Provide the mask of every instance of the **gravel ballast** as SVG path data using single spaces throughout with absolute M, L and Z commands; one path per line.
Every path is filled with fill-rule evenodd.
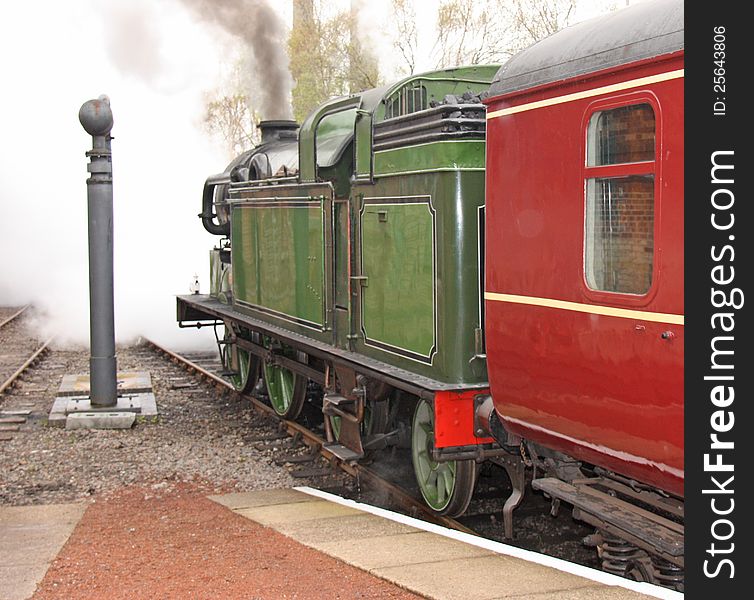
M 197 379 L 146 345 L 118 347 L 118 371 L 146 371 L 150 373 L 160 415 L 157 423 L 138 423 L 130 430 L 69 430 L 46 427 L 46 419 L 63 376 L 88 372 L 88 353 L 84 350 L 53 349 L 13 389 L 0 398 L 0 409 L 21 408 L 32 411 L 26 422 L 5 441 L 0 442 L 0 504 L 18 505 L 77 501 L 130 484 L 200 479 L 217 485 L 219 489 L 237 491 L 300 485 L 323 485 L 320 477 L 316 482 L 292 477 L 285 468 L 275 464 L 272 459 L 284 450 L 276 448 L 257 448 L 256 439 L 274 432 L 274 422 L 268 417 L 254 413 L 248 401 Z M 333 474 L 324 485 L 339 486 L 345 483 L 345 475 Z

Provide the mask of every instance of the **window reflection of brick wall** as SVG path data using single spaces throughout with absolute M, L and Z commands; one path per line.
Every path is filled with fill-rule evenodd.
M 598 165 L 638 162 L 654 160 L 655 148 L 655 118 L 652 109 L 649 105 L 636 105 L 603 112 L 599 114 L 597 125 L 598 131 L 598 142 L 599 148 L 596 154 Z
M 602 180 L 595 187 L 594 210 L 594 235 L 595 241 L 593 270 L 598 288 L 610 291 L 629 293 L 645 293 L 651 285 L 653 261 L 654 231 L 654 180 L 650 177 L 625 178 Z

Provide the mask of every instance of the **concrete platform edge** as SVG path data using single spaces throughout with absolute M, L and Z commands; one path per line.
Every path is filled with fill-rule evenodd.
M 38 585 L 80 521 L 88 507 L 88 503 L 68 503 L 60 504 L 17 506 L 0 506 L 0 597 L 4 600 L 24 600 L 33 596 Z
M 635 582 L 604 572 L 556 558 L 491 540 L 482 538 L 447 528 L 384 509 L 361 503 L 306 486 L 300 486 L 293 489 L 316 497 L 411 526 L 417 529 L 433 533 L 492 551 L 497 554 L 511 556 L 548 567 L 608 586 L 619 587 L 650 596 L 667 600 L 681 600 L 685 597 L 682 593 L 642 582 Z

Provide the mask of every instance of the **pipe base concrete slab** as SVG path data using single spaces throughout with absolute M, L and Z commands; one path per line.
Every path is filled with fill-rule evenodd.
M 151 393 L 144 393 L 118 397 L 115 406 L 107 407 L 93 407 L 89 399 L 85 398 L 58 397 L 54 402 L 48 417 L 47 424 L 50 427 L 68 428 L 68 420 L 75 415 L 88 414 L 86 415 L 109 414 L 130 415 L 132 422 L 156 422 L 159 415 L 155 396 Z M 80 424 L 75 428 L 81 428 Z
M 130 429 L 133 425 L 136 419 L 136 415 L 131 412 L 83 412 L 69 415 L 66 419 L 65 426 L 66 430 L 79 429 Z

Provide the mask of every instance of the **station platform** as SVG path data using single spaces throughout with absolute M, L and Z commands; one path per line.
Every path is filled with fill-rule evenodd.
M 439 600 L 553 599 L 564 600 L 637 600 L 645 598 L 682 598 L 682 594 L 636 582 L 518 548 L 455 531 L 306 487 L 223 494 L 194 494 L 181 490 L 171 496 L 132 493 L 120 499 L 131 507 L 125 518 L 105 502 L 38 507 L 0 507 L 0 599 L 17 600 L 28 598 L 144 597 L 148 593 L 160 598 L 207 597 L 238 598 L 427 598 Z M 306 578 L 306 587 L 295 587 Z
M 225 495 L 210 498 L 243 516 L 276 530 L 301 543 L 424 597 L 439 600 L 499 600 L 517 598 L 576 600 L 637 600 L 649 598 L 682 598 L 681 594 L 636 582 L 539 554 L 452 530 L 393 512 L 358 503 L 310 488 L 297 488 Z
M 31 597 L 40 581 L 84 514 L 87 505 L 79 503 L 30 506 L 0 506 L 0 600 L 21 600 Z

